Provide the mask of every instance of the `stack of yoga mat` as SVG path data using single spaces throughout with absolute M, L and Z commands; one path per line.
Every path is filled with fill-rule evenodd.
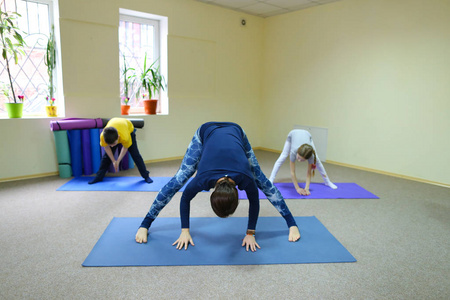
M 100 135 L 101 131 L 106 125 L 109 119 L 100 119 L 102 118 L 92 119 L 69 118 L 50 122 L 50 127 L 54 134 L 57 158 L 58 162 L 59 174 L 61 178 L 67 178 L 73 176 L 78 177 L 84 175 L 90 175 L 97 172 L 99 168 L 101 159 L 104 151 L 100 145 Z M 123 159 L 119 167 L 120 170 L 125 170 L 134 167 L 134 162 L 128 153 Z M 135 128 L 143 128 L 145 120 L 139 119 L 130 120 L 133 124 Z M 117 156 L 121 146 L 119 144 L 119 150 L 114 154 Z M 113 171 L 112 165 L 110 170 Z

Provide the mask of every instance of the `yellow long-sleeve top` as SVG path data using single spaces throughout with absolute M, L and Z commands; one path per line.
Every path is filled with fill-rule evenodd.
M 129 148 L 132 145 L 131 132 L 133 132 L 134 128 L 133 124 L 129 120 L 122 118 L 112 118 L 107 124 L 105 127 L 114 127 L 118 132 L 119 137 L 118 139 L 118 143 L 122 144 L 125 148 Z M 102 132 L 100 136 L 100 145 L 103 147 L 107 146 L 108 144 L 104 141 L 103 132 Z

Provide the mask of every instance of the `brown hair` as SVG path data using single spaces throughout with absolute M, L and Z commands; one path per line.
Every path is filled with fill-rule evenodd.
M 103 137 L 106 144 L 110 145 L 114 143 L 118 138 L 118 132 L 116 128 L 112 127 L 105 127 L 103 130 Z
M 210 200 L 212 208 L 218 217 L 225 218 L 234 213 L 239 203 L 238 196 L 238 192 L 234 184 L 229 181 L 227 177 L 225 179 L 217 183 L 214 192 L 210 195 Z
M 316 163 L 316 154 L 314 149 L 311 145 L 307 144 L 302 144 L 298 149 L 297 154 L 307 160 L 313 155 L 314 155 L 314 166 Z M 315 175 L 315 171 L 313 167 L 313 176 Z

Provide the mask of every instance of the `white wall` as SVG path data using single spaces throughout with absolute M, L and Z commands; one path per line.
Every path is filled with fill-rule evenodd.
M 264 126 L 263 146 L 272 149 L 281 149 L 286 135 L 295 123 L 328 128 L 328 160 L 442 183 L 450 184 L 450 160 L 447 155 L 450 146 L 450 0 L 344 0 L 333 3 L 267 19 L 265 25 L 265 69 L 263 83 Z
M 447 157 L 450 139 L 450 0 L 345 0 L 266 19 L 251 16 L 190 0 L 59 0 L 66 117 L 107 118 L 120 115 L 119 98 L 118 13 L 123 8 L 167 16 L 169 20 L 169 88 L 170 114 L 166 116 L 144 116 L 145 128 L 138 133 L 138 141 L 144 160 L 182 156 L 196 128 L 203 122 L 214 120 L 238 122 L 245 128 L 253 145 L 280 150 L 288 132 L 296 123 L 328 128 L 328 160 L 450 184 L 450 161 Z M 0 139 L 3 143 L 0 153 L 0 180 L 58 172 L 53 137 L 49 129 L 49 119 L 26 119 L 18 120 L 0 119 Z M 247 27 L 240 26 L 241 17 L 247 18 Z M 196 69 L 193 62 L 208 62 Z
M 120 0 L 59 0 L 60 12 L 61 41 L 66 117 L 93 118 L 108 118 L 120 115 L 118 30 L 119 8 L 136 10 L 168 17 L 169 37 L 168 69 L 169 116 L 139 116 L 145 119 L 145 127 L 137 133 L 139 147 L 144 160 L 150 160 L 182 156 L 197 127 L 207 121 L 236 121 L 244 127 L 252 143 L 260 144 L 258 123 L 254 121 L 260 113 L 259 101 L 260 97 L 262 69 L 263 19 L 189 0 Z M 58 172 L 53 136 L 49 126 L 50 119 L 39 119 L 0 119 L 0 139 L 3 143 L 0 153 L 0 180 Z M 243 27 L 240 22 L 244 16 L 247 20 L 247 26 Z

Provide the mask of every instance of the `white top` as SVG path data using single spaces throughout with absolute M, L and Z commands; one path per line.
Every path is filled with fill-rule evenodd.
M 296 155 L 299 147 L 304 144 L 308 144 L 312 146 L 315 151 L 315 147 L 311 135 L 308 131 L 300 129 L 295 129 L 290 131 L 288 135 L 282 152 L 275 164 L 269 179 L 272 183 L 274 181 L 275 177 L 284 161 L 289 156 L 290 161 L 294 163 L 296 160 Z M 309 165 L 314 163 L 314 157 L 312 154 L 308 161 Z M 320 164 L 320 161 L 316 155 L 317 163 Z
M 315 150 L 311 135 L 308 131 L 300 129 L 295 129 L 291 131 L 290 131 L 287 138 L 286 143 L 290 143 L 289 153 L 290 161 L 295 163 L 296 159 L 296 155 L 299 148 L 301 146 L 304 144 L 308 144 L 312 146 L 314 150 Z M 309 165 L 314 163 L 314 156 L 312 155 L 308 160 Z

